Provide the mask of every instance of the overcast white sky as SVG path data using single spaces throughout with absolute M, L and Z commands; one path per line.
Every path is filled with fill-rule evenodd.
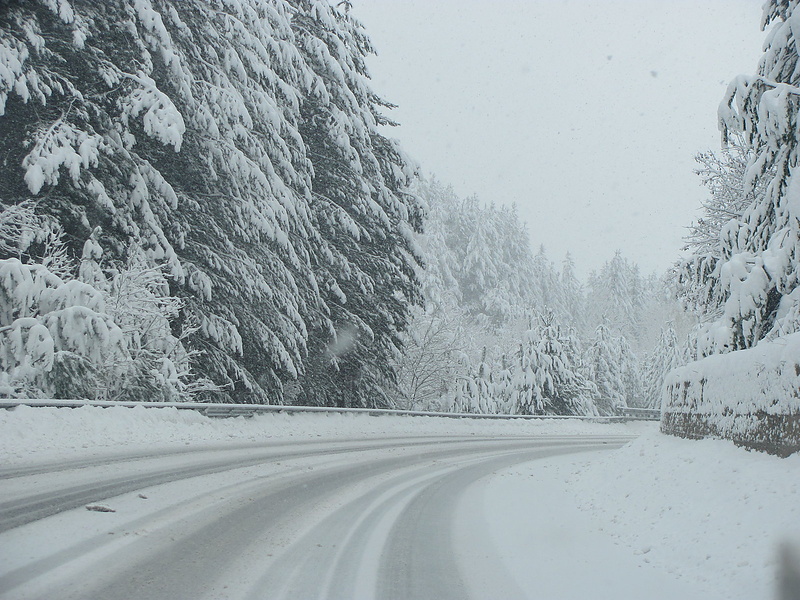
M 704 191 L 693 171 L 696 152 L 720 148 L 716 111 L 728 82 L 739 73 L 753 73 L 761 53 L 760 0 L 353 0 L 355 15 L 363 22 L 380 55 L 369 61 L 376 92 L 399 106 L 390 116 L 402 124 L 391 132 L 427 172 L 452 185 L 460 196 L 475 194 L 484 201 L 518 204 L 535 246 L 544 244 L 551 259 L 559 263 L 570 250 L 582 275 L 600 267 L 618 248 L 645 271 L 663 271 L 678 257 L 686 227 L 695 217 Z

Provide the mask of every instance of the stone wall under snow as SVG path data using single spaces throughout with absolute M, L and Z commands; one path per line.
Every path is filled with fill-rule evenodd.
M 800 332 L 768 342 L 764 341 L 754 348 L 721 355 L 715 355 L 671 371 L 667 377 L 663 391 L 661 430 L 665 433 L 690 438 L 723 437 L 745 446 L 785 456 L 800 450 Z

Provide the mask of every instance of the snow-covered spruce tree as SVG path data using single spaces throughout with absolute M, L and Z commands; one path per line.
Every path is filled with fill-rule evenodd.
M 544 353 L 552 357 L 553 376 L 555 391 L 549 402 L 550 409 L 554 414 L 565 415 L 575 414 L 582 415 L 596 415 L 597 411 L 594 400 L 597 395 L 597 388 L 588 376 L 589 370 L 582 360 L 583 352 L 575 329 L 559 324 L 554 313 L 546 313 L 541 318 L 541 335 Z
M 587 300 L 590 324 L 596 327 L 602 324 L 610 328 L 615 334 L 623 336 L 634 344 L 638 344 L 640 333 L 639 321 L 641 316 L 642 299 L 642 279 L 637 265 L 625 259 L 618 250 L 612 259 L 604 264 L 599 273 L 592 273 L 589 278 Z
M 476 197 L 460 199 L 450 190 L 436 190 L 441 185 L 434 181 L 427 186 L 423 182 L 418 188 L 423 199 L 431 207 L 432 215 L 425 229 L 429 232 L 441 231 L 447 247 L 450 264 L 448 271 L 455 279 L 457 294 L 467 312 L 496 326 L 523 315 L 529 307 L 535 292 L 535 282 L 529 236 L 514 207 L 497 207 L 493 205 L 482 205 Z M 440 203 L 444 207 L 441 211 L 433 207 Z
M 598 413 L 593 400 L 598 392 L 594 384 L 586 377 L 578 341 L 573 330 L 559 326 L 552 312 L 533 319 L 521 343 L 511 378 L 511 388 L 505 391 L 514 399 L 514 412 L 518 414 L 549 414 L 564 415 L 577 414 L 584 415 Z
M 563 315 L 563 301 L 559 276 L 553 263 L 547 256 L 544 245 L 540 245 L 539 249 L 533 260 L 533 278 L 535 282 L 535 294 L 533 302 L 536 311 L 543 314 L 549 311 L 555 311 Z
M 644 407 L 645 401 L 641 365 L 639 358 L 639 354 L 635 352 L 624 336 L 619 336 L 617 339 L 618 346 L 621 359 L 622 377 L 625 395 L 625 405 L 633 407 Z
M 508 284 L 499 276 L 502 268 L 498 263 L 497 241 L 495 237 L 496 225 L 493 215 L 493 207 L 481 208 L 476 197 L 470 197 L 463 202 L 463 212 L 459 210 L 453 237 L 462 242 L 455 245 L 456 259 L 458 261 L 459 285 L 464 302 L 474 311 L 485 315 L 495 321 L 504 320 L 509 293 Z
M 549 359 L 540 352 L 537 339 L 532 338 L 534 331 L 530 328 L 520 343 L 514 358 L 514 364 L 509 382 L 505 389 L 510 399 L 512 408 L 511 414 L 545 414 L 546 400 L 546 394 L 553 392 L 553 381 L 547 364 Z
M 697 338 L 705 349 L 707 342 L 712 342 L 702 353 L 712 351 L 715 345 L 709 333 L 714 323 L 722 318 L 726 301 L 726 289 L 721 283 L 722 267 L 727 263 L 723 260 L 727 235 L 722 235 L 730 225 L 741 220 L 745 211 L 751 204 L 762 202 L 766 192 L 766 178 L 762 178 L 753 188 L 748 187 L 744 178 L 753 152 L 740 134 L 732 134 L 726 147 L 719 154 L 710 152 L 698 155 L 696 159 L 700 166 L 697 172 L 709 192 L 709 196 L 702 204 L 703 215 L 690 226 L 685 249 L 690 253 L 677 263 L 674 270 L 675 293 L 684 310 L 699 316 L 701 325 Z M 729 342 L 727 328 L 723 326 L 722 345 Z
M 797 0 L 768 0 L 763 7 L 762 28 L 769 29 L 757 75 L 738 77 L 731 83 L 720 107 L 720 124 L 724 143 L 741 134 L 747 147 L 747 161 L 741 194 L 751 201 L 741 216 L 730 221 L 721 231 L 720 265 L 705 271 L 704 278 L 712 280 L 708 296 L 724 299 L 720 318 L 707 328 L 704 353 L 722 352 L 751 347 L 768 335 L 781 335 L 800 330 L 800 179 L 797 175 L 800 99 L 800 65 L 798 61 Z
M 41 1 L 14 4 L 0 12 L 0 119 L 3 160 L 0 195 L 4 204 L 18 204 L 36 196 L 38 212 L 55 217 L 64 227 L 74 256 L 95 226 L 102 225 L 108 261 L 121 263 L 132 240 L 139 240 L 149 266 L 162 268 L 172 289 L 185 303 L 184 314 L 197 320 L 197 332 L 186 341 L 200 370 L 225 387 L 228 396 L 245 401 L 282 401 L 283 383 L 330 365 L 319 337 L 331 339 L 341 324 L 327 303 L 339 278 L 364 269 L 336 247 L 340 231 L 324 231 L 319 218 L 324 209 L 314 210 L 315 169 L 343 148 L 342 135 L 371 143 L 350 143 L 365 166 L 354 182 L 390 217 L 382 221 L 382 252 L 410 271 L 411 257 L 396 245 L 414 222 L 415 205 L 398 193 L 405 162 L 377 130 L 378 101 L 368 89 L 364 72 L 354 67 L 368 48 L 349 33 L 344 11 L 325 2 L 273 1 L 138 0 L 134 2 Z M 378 299 L 379 327 L 370 326 L 378 348 L 390 350 L 403 321 L 409 284 L 392 273 L 379 283 L 393 303 L 390 310 Z M 381 363 L 387 351 L 361 355 L 368 362 L 357 380 L 372 390 L 377 377 L 390 376 Z M 371 285 L 355 276 L 358 281 L 344 301 L 353 315 L 375 300 Z M 329 115 L 345 124 L 336 131 L 337 152 L 330 152 Z M 320 386 L 318 403 L 339 402 L 326 396 L 329 387 Z M 338 98 L 348 98 L 349 105 L 336 104 Z
M 304 402 L 313 403 L 319 397 L 335 398 L 338 406 L 372 406 L 390 403 L 387 393 L 394 390 L 396 379 L 391 365 L 400 355 L 401 333 L 407 326 L 409 305 L 421 303 L 418 281 L 413 266 L 420 257 L 413 237 L 421 228 L 422 211 L 414 196 L 404 192 L 413 173 L 406 158 L 395 142 L 377 134 L 377 125 L 389 123 L 379 112 L 384 106 L 367 85 L 365 57 L 373 49 L 360 24 L 352 18 L 347 2 L 332 11 L 325 2 L 301 1 L 292 21 L 298 44 L 319 81 L 316 91 L 301 102 L 301 136 L 312 146 L 311 213 L 325 244 L 311 248 L 316 278 L 331 321 L 310 331 L 311 360 L 303 391 Z
M 537 284 L 532 257 L 532 252 L 529 233 L 517 210 L 516 203 L 508 207 L 500 207 L 494 215 L 496 223 L 494 237 L 499 243 L 499 259 L 495 263 L 501 266 L 501 272 L 497 274 L 498 282 L 493 288 L 486 289 L 487 299 L 483 302 L 490 312 L 502 314 L 506 320 L 519 319 L 530 311 L 531 295 Z M 506 297 L 501 306 L 496 308 L 492 301 L 496 297 Z
M 655 347 L 645 358 L 642 365 L 643 399 L 642 408 L 661 409 L 661 395 L 664 382 L 668 372 L 684 364 L 684 355 L 681 351 L 673 324 L 671 322 L 662 328 L 660 337 Z
M 630 347 L 624 339 L 613 335 L 609 327 L 605 325 L 599 325 L 596 330 L 592 343 L 588 350 L 589 361 L 593 381 L 597 388 L 598 394 L 596 405 L 601 415 L 610 415 L 615 413 L 619 407 L 624 407 L 628 405 L 628 388 L 630 380 L 629 372 L 633 369 L 630 358 Z
M 426 310 L 433 308 L 447 311 L 460 308 L 463 300 L 458 278 L 460 269 L 455 257 L 449 225 L 457 209 L 458 199 L 451 187 L 447 187 L 434 178 L 427 180 L 421 176 L 417 176 L 412 183 L 411 190 L 424 206 L 425 211 L 424 232 L 416 236 L 418 245 L 425 261 L 417 269 Z
M 560 282 L 560 295 L 561 299 L 560 310 L 561 317 L 565 323 L 575 329 L 581 338 L 586 336 L 587 322 L 587 308 L 584 289 L 575 273 L 575 262 L 568 252 L 562 264 L 562 269 L 559 276 Z
M 512 347 L 512 352 L 506 353 L 502 353 L 499 358 L 495 363 L 493 377 L 496 399 L 497 412 L 501 414 L 513 414 L 516 409 L 516 396 L 514 392 L 514 385 L 515 355 Z

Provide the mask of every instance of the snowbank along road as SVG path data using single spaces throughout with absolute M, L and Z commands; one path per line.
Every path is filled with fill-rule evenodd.
M 476 595 L 464 575 L 474 561 L 493 560 L 477 536 L 472 543 L 453 536 L 454 515 L 467 490 L 492 472 L 515 464 L 561 454 L 617 448 L 631 438 L 615 436 L 540 436 L 495 438 L 438 437 L 240 445 L 92 459 L 0 470 L 0 598 L 169 599 L 236 598 L 463 599 Z M 524 597 L 498 563 L 494 569 L 482 569 L 498 581 L 483 582 L 482 589 L 495 589 L 503 598 Z

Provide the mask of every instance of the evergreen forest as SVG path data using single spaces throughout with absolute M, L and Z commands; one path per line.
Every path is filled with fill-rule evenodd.
M 95 2 L 85 0 L 18 0 L 0 10 L 0 394 L 6 397 L 257 403 L 505 414 L 612 415 L 626 407 L 660 408 L 666 373 L 700 357 L 743 349 L 800 330 L 800 220 L 790 175 L 796 163 L 797 98 L 782 87 L 797 84 L 797 53 L 790 33 L 774 36 L 756 76 L 735 79 L 722 102 L 723 150 L 697 155 L 697 174 L 708 190 L 701 217 L 688 226 L 685 252 L 666 273 L 642 273 L 634 258 L 608 247 L 603 267 L 582 280 L 570 255 L 554 258 L 532 239 L 511 198 L 502 206 L 459 195 L 407 155 L 392 137 L 392 103 L 375 93 L 365 61 L 375 49 L 349 2 L 318 0 L 146 0 Z M 776 0 L 765 11 L 769 21 L 788 21 L 787 4 Z

